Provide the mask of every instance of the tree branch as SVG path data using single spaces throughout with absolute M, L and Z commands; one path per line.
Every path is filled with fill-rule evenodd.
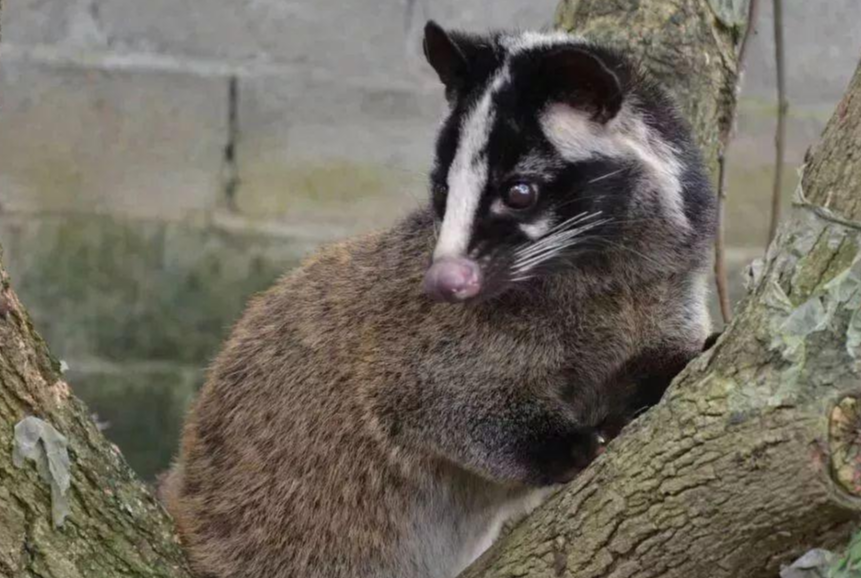
M 732 318 L 732 307 L 729 294 L 725 254 L 725 215 L 727 163 L 726 159 L 728 142 L 724 145 L 724 149 L 719 153 L 718 162 L 717 210 L 718 215 L 717 230 L 715 241 L 715 259 L 714 268 L 716 287 L 721 314 L 724 324 L 729 324 Z
M 0 576 L 37 576 L 45 578 L 79 578 L 91 576 L 131 576 L 153 578 L 191 578 L 168 516 L 127 465 L 116 448 L 102 436 L 82 403 L 75 399 L 61 375 L 58 363 L 51 356 L 14 291 L 2 263 L 2 251 L 0 247 Z M 46 422 L 68 440 L 70 486 L 62 495 L 71 511 L 60 529 L 54 525 L 63 518 L 52 513 L 53 502 L 58 498 L 31 462 L 13 463 L 13 449 L 22 447 L 13 427 L 28 416 L 35 416 Z M 49 449 L 44 441 L 36 441 L 43 451 Z M 55 480 L 59 473 L 51 470 L 50 479 Z
M 25 310 L 9 285 L 9 279 L 0 262 L 0 576 L 38 576 L 46 578 L 79 578 L 87 576 L 128 576 L 171 578 L 190 577 L 170 519 L 127 465 L 116 448 L 103 437 L 81 403 L 74 398 L 42 340 L 35 332 Z M 54 528 L 51 490 L 30 461 L 18 467 L 12 463 L 13 448 L 17 445 L 12 428 L 27 416 L 35 416 L 50 424 L 69 440 L 71 486 L 66 495 L 71 511 L 62 528 Z
M 785 160 L 786 123 L 789 106 L 786 89 L 785 53 L 783 15 L 783 5 L 782 0 L 773 0 L 774 14 L 774 33 L 778 104 L 777 119 L 777 125 L 775 137 L 775 161 L 768 242 L 771 243 L 775 238 L 781 214 L 781 197 L 783 185 L 783 171 Z
M 727 270 L 725 260 L 725 216 L 727 165 L 727 157 L 735 128 L 738 110 L 737 101 L 731 105 L 729 129 L 722 137 L 722 144 L 718 159 L 717 207 L 718 212 L 717 235 L 715 241 L 715 278 L 718 297 L 722 318 L 725 324 L 730 323 L 732 316 L 732 307 L 729 295 Z M 741 74 L 744 68 L 746 54 L 750 36 L 756 29 L 758 13 L 758 0 L 749 0 L 747 24 L 744 29 L 737 54 L 739 76 L 735 92 L 740 93 Z

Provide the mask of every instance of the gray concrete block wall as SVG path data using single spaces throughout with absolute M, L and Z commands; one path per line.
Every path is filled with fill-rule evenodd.
M 272 62 L 316 69 L 335 77 L 403 78 L 411 55 L 419 54 L 415 40 L 426 18 L 435 18 L 450 25 L 471 28 L 515 26 L 533 28 L 550 25 L 557 2 L 553 0 L 356 0 L 349 2 L 330 0 L 255 0 L 247 2 L 227 0 L 17 0 L 5 8 L 3 17 L 7 27 L 5 41 L 23 45 L 42 44 L 127 52 L 169 54 L 190 58 L 242 62 Z
M 402 89 L 339 84 L 328 80 L 322 81 L 266 76 L 239 79 L 239 136 L 236 148 L 239 184 L 235 199 L 236 210 L 253 219 L 272 219 L 296 225 L 309 222 L 330 224 L 340 230 L 354 231 L 388 224 L 424 196 L 426 167 L 431 158 L 434 127 L 443 110 L 439 95 L 431 96 Z
M 13 134 L 16 126 L 29 125 L 33 143 L 0 142 L 0 177 L 12 181 L 0 198 L 11 211 L 53 204 L 54 210 L 90 210 L 136 216 L 184 219 L 192 212 L 238 211 L 243 216 L 294 225 L 311 222 L 332 225 L 335 236 L 389 223 L 424 194 L 424 178 L 431 156 L 433 132 L 445 106 L 436 77 L 420 56 L 420 26 L 428 16 L 470 28 L 513 22 L 525 28 L 550 24 L 557 0 L 494 2 L 490 12 L 487 1 L 361 0 L 354 3 L 260 0 L 243 4 L 225 0 L 19 0 L 3 12 L 5 34 L 0 59 L 11 80 L 4 85 L 7 112 L 0 116 L 0 134 Z M 59 106 L 38 94 L 53 85 Z M 59 165 L 64 155 L 77 170 L 67 175 Z M 238 102 L 230 103 L 228 85 L 235 78 Z M 234 158 L 226 162 L 227 146 L 233 147 Z
M 856 0 L 829 0 L 825 1 L 785 0 L 784 33 L 788 75 L 787 87 L 793 107 L 804 110 L 830 114 L 833 103 L 842 95 L 861 57 L 861 4 Z M 747 98 L 760 99 L 770 102 L 774 98 L 775 78 L 772 1 L 760 1 L 761 23 L 750 45 L 748 71 L 744 85 L 744 93 Z
M 93 212 L 176 219 L 218 208 L 222 192 L 221 174 L 227 137 L 227 85 L 223 78 L 153 70 L 121 70 L 89 66 L 85 63 L 62 63 L 6 58 L 0 62 L 0 135 L 0 199 L 6 212 Z
M 436 78 L 421 56 L 420 35 L 425 19 L 474 30 L 492 27 L 535 28 L 551 24 L 557 0 L 146 0 L 11 0 L 4 4 L 0 53 L 0 239 L 16 285 L 55 352 L 70 364 L 72 382 L 113 428 L 108 430 L 146 476 L 163 467 L 174 443 L 182 405 L 202 378 L 202 371 L 250 294 L 263 289 L 320 243 L 386 225 L 423 200 L 435 128 L 445 104 Z M 857 0 L 787 1 L 787 33 L 792 111 L 785 195 L 794 189 L 795 167 L 823 126 L 861 54 L 861 4 Z M 759 34 L 753 39 L 731 164 L 727 213 L 730 266 L 736 273 L 761 250 L 766 228 L 774 119 L 770 2 L 764 2 Z M 126 397 L 163 415 L 164 422 L 125 409 L 118 401 Z M 150 453 L 138 441 L 148 437 L 158 440 Z M 742 292 L 735 273 L 734 294 Z

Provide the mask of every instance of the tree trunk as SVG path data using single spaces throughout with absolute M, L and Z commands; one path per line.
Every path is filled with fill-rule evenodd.
M 861 68 L 818 144 L 809 154 L 797 203 L 764 261 L 751 267 L 751 290 L 738 315 L 716 346 L 687 367 L 658 405 L 632 424 L 593 466 L 503 539 L 464 574 L 466 578 L 537 577 L 608 578 L 774 578 L 785 563 L 812 546 L 831 547 L 845 542 L 861 507 L 861 386 L 861 166 Z M 574 8 L 563 7 L 562 14 L 574 14 L 592 25 L 618 30 L 602 1 L 601 16 L 584 1 Z M 690 13 L 706 2 L 668 2 Z M 684 88 L 681 98 L 701 94 L 702 88 Z M 664 56 L 649 52 L 648 61 L 664 62 Z M 710 103 L 699 103 L 700 111 L 714 111 Z M 709 124 L 695 116 L 701 131 Z M 724 115 L 702 112 L 716 120 Z M 727 72 L 735 68 L 724 60 Z
M 104 438 L 82 404 L 74 398 L 59 372 L 57 362 L 51 358 L 44 343 L 35 332 L 26 313 L 9 285 L 8 276 L 0 263 L 0 577 L 87 578 L 125 576 L 171 578 L 190 577 L 183 556 L 168 516 L 126 464 L 117 449 Z M 13 427 L 27 416 L 35 416 L 50 424 L 68 439 L 71 484 L 65 494 L 71 512 L 60 529 L 55 526 L 52 510 L 52 491 L 31 462 L 24 462 L 23 467 L 13 465 L 13 448 L 18 446 Z
M 102 436 L 83 404 L 72 396 L 69 386 L 61 378 L 60 364 L 50 355 L 13 290 L 3 265 L 0 247 L 0 575 L 4 578 L 96 578 L 122 576 L 162 578 L 187 578 L 191 576 L 168 516 L 124 461 L 118 449 Z M 41 473 L 33 463 L 21 459 L 23 422 L 36 418 L 64 438 L 37 440 L 35 446 L 47 465 L 47 450 L 69 457 L 68 468 L 55 454 L 49 470 Z M 53 488 L 50 482 L 68 474 L 71 478 Z M 69 513 L 57 515 L 59 508 Z

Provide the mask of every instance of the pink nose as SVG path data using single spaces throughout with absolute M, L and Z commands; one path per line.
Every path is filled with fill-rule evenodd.
M 481 273 L 479 265 L 471 260 L 464 258 L 443 258 L 434 262 L 425 275 L 424 284 L 424 290 L 432 298 L 439 301 L 460 302 L 476 296 L 481 291 Z

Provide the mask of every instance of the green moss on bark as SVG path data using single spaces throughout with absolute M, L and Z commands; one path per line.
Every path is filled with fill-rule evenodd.
M 5 304 L 0 319 L 0 575 L 14 577 L 77 578 L 124 576 L 163 578 L 184 578 L 190 575 L 168 516 L 133 473 L 115 448 L 99 433 L 86 408 L 72 396 L 16 295 L 9 287 L 8 278 L 0 263 L 0 296 Z M 12 464 L 13 426 L 30 414 L 47 421 L 69 439 L 72 481 L 67 495 L 71 511 L 62 529 L 56 529 L 52 520 L 50 489 L 30 463 L 19 469 Z

